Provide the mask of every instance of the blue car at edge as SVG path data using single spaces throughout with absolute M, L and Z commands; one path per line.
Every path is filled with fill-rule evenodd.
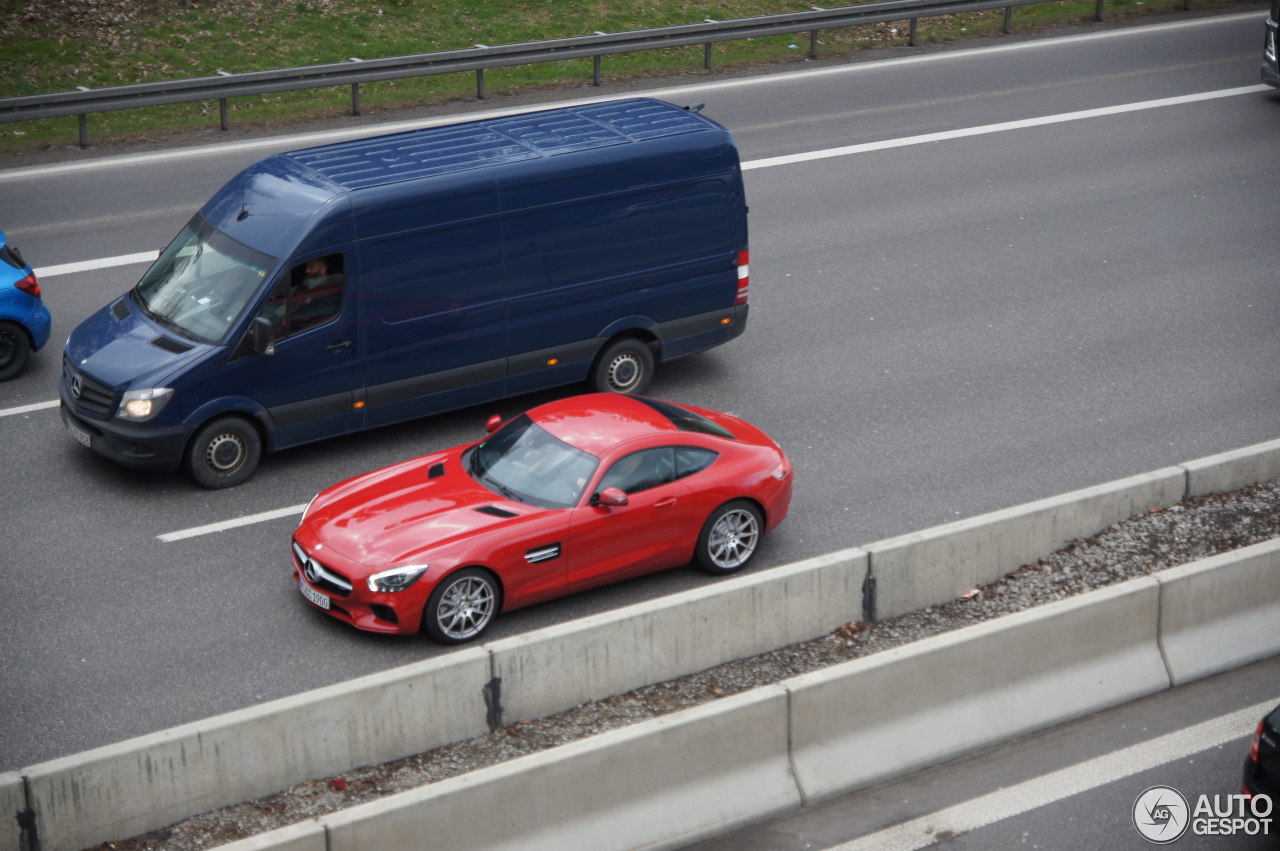
M 49 338 L 51 329 L 51 315 L 42 300 L 40 288 L 33 270 L 24 260 L 16 247 L 10 244 L 4 232 L 0 230 L 0 381 L 12 379 L 23 370 L 31 353 L 43 347 Z

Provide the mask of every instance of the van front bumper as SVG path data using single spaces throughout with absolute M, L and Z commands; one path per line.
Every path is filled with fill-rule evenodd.
M 129 424 L 114 421 L 90 420 L 76 416 L 70 409 L 66 399 L 62 397 L 60 408 L 61 417 L 71 436 L 97 453 L 126 467 L 145 470 L 172 471 L 177 469 L 182 459 L 190 433 L 186 427 L 156 428 L 145 423 Z

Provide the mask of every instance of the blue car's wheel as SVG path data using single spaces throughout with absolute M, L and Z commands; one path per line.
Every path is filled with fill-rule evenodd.
M 30 342 L 24 330 L 13 322 L 0 322 L 0 381 L 8 380 L 18 375 L 25 366 L 31 349 Z

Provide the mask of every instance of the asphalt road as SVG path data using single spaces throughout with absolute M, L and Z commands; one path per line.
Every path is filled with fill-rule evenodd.
M 652 393 L 740 413 L 774 435 L 796 462 L 797 490 L 791 516 L 766 543 L 755 570 L 1276 438 L 1278 412 L 1274 221 L 1280 189 L 1275 167 L 1280 98 L 1257 89 L 1262 6 L 1256 13 L 916 54 L 898 50 L 883 60 L 712 81 L 656 92 L 673 102 L 707 102 L 706 112 L 735 131 L 746 164 L 752 228 L 752 314 L 744 337 L 712 352 L 662 367 Z M 55 338 L 23 377 L 0 387 L 0 579 L 0 772 L 449 651 L 426 640 L 365 636 L 308 609 L 288 580 L 289 517 L 165 543 L 160 535 L 304 503 L 318 490 L 352 474 L 478 436 L 490 413 L 509 414 L 557 395 L 539 394 L 269 456 L 253 481 L 232 491 L 206 492 L 182 477 L 129 472 L 85 451 L 63 433 L 55 409 L 14 410 L 55 399 L 60 342 L 81 319 L 131 286 L 146 267 L 137 263 L 43 277 Z M 38 269 L 160 249 L 210 193 L 241 166 L 272 151 L 314 143 L 296 137 L 250 140 L 121 158 L 72 152 L 0 164 L 0 224 Z M 707 583 L 704 574 L 683 569 L 504 616 L 491 634 L 503 636 Z M 776 160 L 847 147 L 838 157 Z

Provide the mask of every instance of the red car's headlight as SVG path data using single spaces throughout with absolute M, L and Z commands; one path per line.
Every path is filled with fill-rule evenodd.
M 413 585 L 428 568 L 426 564 L 406 565 L 378 572 L 370 576 L 367 581 L 367 586 L 371 592 L 379 593 L 403 591 Z

